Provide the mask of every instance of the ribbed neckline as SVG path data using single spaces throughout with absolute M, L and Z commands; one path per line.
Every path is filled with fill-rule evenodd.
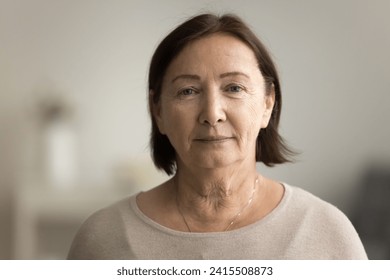
M 278 217 L 285 208 L 292 195 L 292 188 L 287 184 L 281 183 L 284 188 L 284 195 L 279 203 L 271 212 L 261 219 L 253 223 L 243 227 L 229 231 L 225 232 L 207 232 L 203 233 L 195 232 L 184 232 L 175 230 L 164 226 L 156 222 L 144 214 L 139 208 L 136 201 L 136 198 L 139 193 L 136 194 L 130 197 L 130 204 L 131 208 L 139 219 L 154 229 L 161 232 L 169 235 L 185 237 L 209 238 L 225 236 L 231 235 L 232 236 L 250 231 L 255 228 L 263 225 L 273 220 Z

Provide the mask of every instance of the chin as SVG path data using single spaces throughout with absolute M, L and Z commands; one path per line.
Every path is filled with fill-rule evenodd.
M 215 169 L 220 168 L 227 167 L 235 163 L 240 160 L 238 158 L 231 155 L 225 155 L 213 156 L 209 155 L 209 156 L 203 158 L 199 158 L 199 156 L 192 161 L 194 166 L 195 165 L 204 168 L 211 169 Z

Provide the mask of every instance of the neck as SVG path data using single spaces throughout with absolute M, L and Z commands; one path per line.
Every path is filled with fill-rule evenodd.
M 240 211 L 244 211 L 248 203 L 254 198 L 254 187 L 258 187 L 256 181 L 258 176 L 254 164 L 252 168 L 227 168 L 200 170 L 179 169 L 172 181 L 176 192 L 178 209 L 182 214 L 185 223 L 191 224 L 188 229 L 191 231 L 224 231 L 234 219 L 237 214 L 242 215 Z

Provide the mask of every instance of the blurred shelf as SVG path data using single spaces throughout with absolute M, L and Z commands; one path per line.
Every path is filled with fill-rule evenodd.
M 15 259 L 65 259 L 74 236 L 84 220 L 95 211 L 130 195 L 132 189 L 124 190 L 85 188 L 62 190 L 43 188 L 22 187 L 15 192 L 15 229 L 13 250 Z

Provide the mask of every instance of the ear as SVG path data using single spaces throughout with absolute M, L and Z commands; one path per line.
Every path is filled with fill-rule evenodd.
M 161 116 L 161 103 L 160 99 L 156 104 L 154 101 L 154 94 L 155 94 L 153 90 L 150 90 L 149 93 L 149 98 L 150 110 L 153 117 L 156 122 L 158 128 L 161 134 L 165 134 L 164 124 L 163 120 Z
M 274 87 L 272 84 L 270 92 L 264 96 L 265 109 L 263 114 L 262 123 L 262 128 L 266 128 L 267 127 L 271 117 L 273 110 L 275 102 L 275 92 Z

